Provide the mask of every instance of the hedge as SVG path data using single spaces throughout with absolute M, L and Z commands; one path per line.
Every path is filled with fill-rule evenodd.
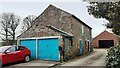
M 106 58 L 107 63 L 106 66 L 108 68 L 120 68 L 120 44 L 118 44 L 115 46 L 110 48 L 108 51 Z

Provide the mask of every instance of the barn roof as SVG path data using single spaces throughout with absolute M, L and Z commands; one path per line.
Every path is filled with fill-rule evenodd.
M 48 8 L 53 7 L 57 9 L 66 13 L 74 18 L 85 26 L 89 28 L 89 29 L 93 29 L 92 28 L 82 21 L 74 15 L 61 9 L 54 6 L 50 4 L 43 12 L 43 13 L 40 14 L 33 22 L 37 21 L 35 20 L 39 18 L 40 18 L 41 15 L 44 14 L 44 13 Z M 29 28 L 24 32 L 17 37 L 19 37 L 31 28 L 32 26 Z M 65 34 L 67 34 L 66 32 Z M 70 36 L 72 36 L 71 34 Z M 36 24 L 36 23 L 35 22 L 35 24 Z
M 57 31 L 62 33 L 63 34 L 67 36 L 73 37 L 73 35 L 64 31 L 57 28 L 51 25 L 48 26 L 48 27 Z
M 77 17 L 71 13 L 65 11 L 52 5 L 51 4 L 47 7 L 54 7 L 60 10 L 69 14 L 78 21 L 87 27 L 91 29 L 93 29 L 85 23 Z
M 106 30 L 104 30 L 104 31 L 100 33 L 100 34 L 93 38 L 94 39 L 100 36 L 101 35 L 106 32 L 114 36 L 119 37 L 119 36 L 113 33 L 109 32 Z

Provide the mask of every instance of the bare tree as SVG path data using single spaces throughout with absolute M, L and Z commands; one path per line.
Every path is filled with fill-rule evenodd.
M 15 13 L 2 13 L 1 17 L 0 22 L 2 26 L 2 31 L 0 33 L 2 36 L 1 35 L 2 40 L 6 41 L 6 45 L 7 45 L 9 40 L 10 40 L 14 41 L 12 42 L 15 43 L 15 31 L 17 27 L 18 26 L 20 21 L 20 17 L 16 15 L 13 14 Z
M 23 19 L 23 23 L 22 32 L 24 32 L 25 31 L 33 25 L 36 23 L 32 21 L 34 21 L 35 20 L 36 16 L 34 15 L 29 15 Z
M 0 22 L 2 26 L 2 31 L 0 33 L 2 35 L 1 38 L 2 40 L 6 41 L 7 44 L 8 42 L 8 36 L 10 36 L 10 34 L 8 34 L 8 30 L 9 24 L 11 20 L 10 19 L 10 14 L 8 13 L 4 13 L 1 15 L 1 19 Z
M 19 24 L 20 20 L 20 17 L 16 15 L 12 14 L 11 15 L 11 21 L 9 27 L 9 31 L 8 32 L 10 33 L 13 43 L 15 43 L 15 33 L 16 29 Z

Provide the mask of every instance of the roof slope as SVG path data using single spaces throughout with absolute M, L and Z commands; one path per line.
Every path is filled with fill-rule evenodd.
M 54 6 L 50 4 L 49 7 L 54 7 L 64 12 L 69 14 L 81 23 L 85 25 L 87 27 L 91 29 L 93 29 L 85 23 L 74 15 L 61 9 Z
M 85 23 L 74 15 L 61 9 L 54 6 L 55 5 L 50 4 L 44 11 L 41 15 L 37 16 L 40 17 L 48 8 L 53 7 L 57 9 L 62 11 L 63 12 L 64 12 L 73 17 L 81 23 L 83 24 L 87 27 L 91 29 L 93 29 Z
M 113 36 L 119 37 L 119 36 L 113 33 L 108 32 L 108 31 L 105 30 L 102 32 L 94 38 L 92 39 L 95 39 L 105 33 L 107 33 Z
M 92 28 L 83 22 L 75 16 L 72 14 L 58 8 L 50 4 L 43 12 L 43 13 L 38 16 L 33 22 L 35 22 L 35 24 L 25 31 L 25 32 L 18 36 L 18 38 L 21 36 L 26 35 L 24 34 L 31 35 L 39 32 L 35 32 L 36 31 L 38 31 L 36 30 L 40 31 L 41 28 L 42 31 L 42 27 L 41 26 L 43 25 L 47 27 L 47 25 L 51 25 L 61 30 L 62 30 L 62 28 L 58 28 L 63 26 L 66 27 L 70 27 L 68 25 L 64 25 L 64 24 L 65 23 L 68 21 L 61 21 L 65 19 L 64 17 L 65 17 L 69 18 L 70 16 L 74 18 L 81 23 L 87 27 L 91 29 L 92 29 Z M 62 22 L 63 24 L 63 25 L 58 25 L 58 21 L 56 21 L 59 20 L 59 22 Z M 60 16 L 56 16 L 54 19 L 52 15 L 55 15 L 53 16 L 58 15 Z M 48 18 L 51 17 L 53 18 L 50 20 L 46 19 Z M 58 19 L 59 18 L 58 17 L 62 17 L 64 18 L 60 18 Z M 31 32 L 31 31 L 35 31 L 33 32 Z M 39 29 L 35 29 L 38 28 L 39 28 Z M 65 30 L 64 32 L 66 32 Z

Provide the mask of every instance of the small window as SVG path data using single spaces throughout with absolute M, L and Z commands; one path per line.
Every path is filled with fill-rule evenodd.
M 82 26 L 82 34 L 84 37 L 84 26 Z
M 73 46 L 73 39 L 71 37 L 69 40 L 70 48 Z
M 10 47 L 12 48 L 10 48 L 5 52 L 15 52 L 15 47 Z
M 22 46 L 18 46 L 17 51 L 21 50 L 25 50 L 24 49 Z

